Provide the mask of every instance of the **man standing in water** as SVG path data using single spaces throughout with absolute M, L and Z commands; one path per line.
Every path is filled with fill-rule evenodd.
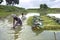
M 13 20 L 13 27 L 15 30 L 16 25 L 17 27 L 19 23 L 20 26 L 22 26 L 22 22 L 21 19 L 14 14 L 12 14 Z
M 22 13 L 22 17 L 21 18 L 23 22 L 26 18 L 24 13 Z

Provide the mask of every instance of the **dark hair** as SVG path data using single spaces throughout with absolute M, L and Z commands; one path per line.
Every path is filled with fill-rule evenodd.
M 22 14 L 23 16 L 23 13 Z

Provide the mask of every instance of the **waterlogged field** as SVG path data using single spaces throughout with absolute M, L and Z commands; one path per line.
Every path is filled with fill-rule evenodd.
M 21 26 L 16 27 L 16 29 L 12 29 L 12 23 L 11 22 L 8 22 L 8 19 L 0 20 L 0 40 L 60 40 L 60 31 L 37 30 L 37 31 L 33 30 L 31 26 L 27 25 L 27 20 L 29 19 L 30 16 L 34 16 L 34 15 L 41 15 L 37 13 L 30 13 L 26 15 L 26 20 L 24 20 L 24 22 L 23 22 L 23 26 L 21 27 Z M 47 21 L 49 20 L 51 20 L 52 22 L 54 22 L 54 25 L 55 25 L 55 22 L 48 18 L 45 18 L 45 15 L 43 19 L 45 18 L 44 22 L 46 21 L 46 19 L 48 19 Z M 51 23 L 50 23 L 50 26 L 51 26 Z M 58 25 L 57 23 L 56 25 Z M 20 17 L 20 16 L 19 17 Z M 47 22 L 48 23 L 48 22 Z M 45 23 L 44 24 L 45 24 Z M 52 24 L 53 24 L 53 23 Z M 46 25 L 47 25 L 47 24 Z

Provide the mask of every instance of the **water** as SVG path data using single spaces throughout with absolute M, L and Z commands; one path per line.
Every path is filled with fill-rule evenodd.
M 49 16 L 53 16 L 57 18 L 60 18 L 60 13 L 55 13 L 57 14 L 46 14 Z
M 33 30 L 30 25 L 29 27 L 26 22 L 28 20 L 25 20 L 22 27 L 18 26 L 18 27 L 15 28 L 17 29 L 12 29 L 12 23 L 8 22 L 8 20 L 6 18 L 3 22 L 1 19 L 0 24 L 0 40 L 55 40 L 55 36 L 56 36 L 56 39 L 59 40 L 60 40 L 60 32 L 56 32 L 56 35 L 53 34 L 55 33 L 51 31 L 45 31 L 47 30 L 43 31 L 45 30 L 41 30 L 39 31 L 40 30 L 37 31 Z M 33 17 L 35 15 L 34 13 Z M 28 18 L 27 17 L 27 19 L 28 19 Z
M 0 40 L 11 40 L 12 39 L 13 40 L 13 34 L 9 34 L 15 31 L 10 30 L 11 26 L 11 25 L 12 24 L 8 23 L 8 20 L 4 20 L 6 21 L 0 21 Z

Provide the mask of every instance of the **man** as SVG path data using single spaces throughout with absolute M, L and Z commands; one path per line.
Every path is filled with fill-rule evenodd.
M 16 25 L 17 27 L 19 23 L 20 26 L 22 26 L 22 22 L 20 18 L 19 18 L 14 14 L 12 14 L 13 20 L 13 27 L 15 30 Z
M 21 18 L 23 22 L 26 18 L 24 13 L 22 13 L 22 17 Z

